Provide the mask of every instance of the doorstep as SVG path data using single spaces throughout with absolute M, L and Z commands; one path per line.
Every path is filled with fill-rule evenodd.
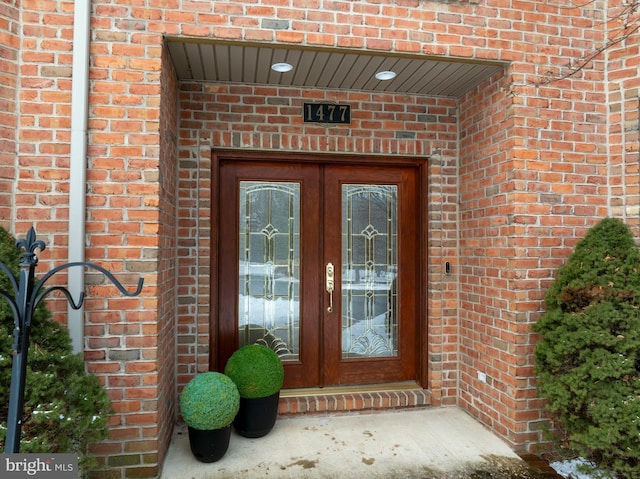
M 521 458 L 505 443 L 461 409 L 454 407 L 437 408 L 413 408 L 389 411 L 377 411 L 343 414 L 331 414 L 291 415 L 278 419 L 272 431 L 265 437 L 256 439 L 244 438 L 233 431 L 228 452 L 217 462 L 206 464 L 198 462 L 190 452 L 188 438 L 184 424 L 177 425 L 163 465 L 161 479 L 345 479 L 468 479 L 472 478 L 495 479 L 546 479 L 554 476 L 543 475 Z
M 358 386 L 293 389 L 281 390 L 278 414 L 282 416 L 298 414 L 353 412 L 423 408 L 431 406 L 431 395 L 429 391 L 421 388 L 416 382 L 403 382 L 399 383 Z

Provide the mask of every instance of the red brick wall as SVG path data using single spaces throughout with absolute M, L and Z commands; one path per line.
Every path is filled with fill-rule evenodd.
M 19 25 L 19 10 L 16 6 L 16 1 L 3 2 L 0 8 L 0 159 L 0 225 L 9 230 L 11 223 L 13 203 L 12 198 L 16 175 L 15 160 L 17 118 L 16 113 L 18 73 Z
M 456 188 L 454 167 L 457 144 L 457 100 L 442 98 L 427 98 L 366 92 L 325 91 L 295 88 L 281 88 L 235 84 L 209 85 L 198 83 L 182 83 L 181 88 L 181 102 L 180 205 L 180 243 L 191 247 L 180 249 L 180 264 L 178 355 L 179 384 L 184 386 L 197 370 L 206 370 L 209 362 L 209 283 L 210 205 L 215 199 L 215 191 L 211 189 L 210 167 L 211 148 L 239 148 L 287 151 L 375 154 L 390 156 L 396 155 L 433 156 L 429 162 L 428 199 L 438 209 L 429 216 L 429 268 L 441 275 L 443 247 L 451 255 L 447 258 L 455 263 L 455 216 Z M 455 307 L 452 303 L 453 285 L 443 288 L 434 280 L 429 321 L 430 364 L 424 366 L 433 370 L 429 380 L 435 403 L 453 404 L 456 400 L 455 380 L 457 376 L 455 336 L 448 328 L 455 322 Z M 352 108 L 352 123 L 347 126 L 326 127 L 302 122 L 301 112 L 303 101 L 319 101 L 327 100 L 350 104 Z M 194 208 L 195 203 L 202 205 L 204 210 Z M 247 124 L 245 117 L 250 117 L 253 123 Z
M 175 189 L 176 181 L 175 156 L 177 140 L 176 127 L 175 76 L 162 52 L 161 35 L 143 32 L 135 21 L 127 19 L 132 12 L 130 7 L 112 5 L 108 2 L 92 2 L 90 79 L 87 194 L 87 260 L 101 263 L 132 289 L 139 277 L 144 277 L 145 285 L 139 298 L 123 298 L 112 288 L 96 285 L 90 287 L 86 310 L 85 355 L 89 371 L 104 379 L 116 411 L 111 422 L 110 438 L 94 448 L 109 469 L 109 477 L 153 477 L 157 475 L 166 449 L 171 421 L 175 414 L 175 391 L 172 367 L 174 359 L 174 340 L 173 336 L 175 276 Z M 106 472 L 98 472 L 95 477 L 105 477 Z M 92 275 L 90 281 L 102 281 Z
M 622 14 L 630 29 L 624 29 L 625 22 L 609 22 L 607 36 L 610 42 L 616 42 L 615 46 L 606 52 L 609 70 L 606 86 L 609 97 L 609 142 L 608 149 L 611 181 L 610 188 L 612 199 L 612 215 L 623 218 L 629 225 L 633 226 L 636 236 L 640 236 L 640 179 L 640 127 L 639 123 L 640 103 L 640 35 L 636 32 L 626 39 L 622 39 L 640 22 L 640 16 L 636 13 L 629 16 L 624 15 L 624 10 L 620 7 L 614 10 L 613 6 L 625 3 L 617 1 L 612 2 L 612 14 Z
M 190 86 L 180 85 L 180 134 L 178 202 L 178 275 L 180 279 L 177 292 L 177 380 L 181 388 L 195 373 L 209 370 L 210 316 L 210 269 L 212 253 L 216 249 L 213 244 L 211 228 L 212 195 L 216 195 L 211 183 L 211 131 L 204 129 L 194 129 L 185 125 L 194 114 L 189 106 L 184 104 L 185 90 L 189 90 Z M 203 85 L 195 85 L 191 87 L 197 92 Z M 199 105 L 201 100 L 197 98 Z
M 512 445 L 522 447 L 542 440 L 540 429 L 545 420 L 540 410 L 541 402 L 536 396 L 532 353 L 536 341 L 529 328 L 543 310 L 543 296 L 558 268 L 590 225 L 610 213 L 609 176 L 606 153 L 607 133 L 604 63 L 599 60 L 570 78 L 558 79 L 569 71 L 564 67 L 572 58 L 557 56 L 562 51 L 577 52 L 573 39 L 554 36 L 565 34 L 588 37 L 597 32 L 595 12 L 586 11 L 582 17 L 553 18 L 555 25 L 528 24 L 517 34 L 523 51 L 510 53 L 515 57 L 506 79 L 490 83 L 466 96 L 461 102 L 460 169 L 459 275 L 460 363 L 460 404 L 500 434 Z M 517 16 L 520 20 L 541 15 L 526 9 Z M 544 7 L 557 15 L 567 11 Z
M 68 200 L 70 117 L 73 9 L 71 3 L 58 9 L 57 5 L 38 2 L 11 1 L 3 3 L 0 9 L 5 20 L 10 20 L 2 30 L 8 29 L 0 42 L 3 51 L 11 59 L 1 69 L 8 74 L 5 93 L 12 98 L 3 117 L 12 127 L 6 131 L 7 138 L 2 147 L 2 166 L 6 162 L 14 169 L 3 169 L 0 178 L 7 178 L 12 184 L 10 195 L 11 208 L 9 217 L 0 219 L 17 238 L 23 237 L 30 226 L 35 226 L 38 237 L 45 242 L 47 249 L 38 254 L 40 261 L 38 270 L 41 274 L 57 264 L 63 263 L 67 255 Z M 66 301 L 53 299 L 47 304 L 58 321 L 66 322 Z M 49 280 L 48 285 L 66 284 L 66 273 L 62 272 Z M 0 204 L 6 201 L 4 192 Z
M 209 263 L 215 248 L 210 235 L 211 198 L 216 198 L 210 175 L 211 147 L 251 148 L 429 155 L 427 267 L 430 387 L 438 404 L 459 403 L 516 446 L 537 440 L 540 415 L 531 374 L 531 353 L 535 339 L 528 330 L 543 310 L 542 294 L 575 243 L 597 219 L 611 213 L 638 225 L 638 37 L 618 45 L 569 78 L 545 84 L 549 74 L 565 74 L 574 59 L 586 56 L 606 40 L 602 20 L 606 17 L 598 3 L 571 10 L 541 1 L 430 2 L 421 0 L 329 1 L 282 2 L 278 0 L 210 2 L 188 1 L 119 2 L 92 0 L 86 259 L 103 264 L 131 287 L 142 274 L 147 284 L 140 298 L 123 299 L 97 275 L 88 275 L 86 318 L 86 366 L 107 385 L 117 411 L 112 420 L 111 438 L 96 449 L 113 468 L 110 477 L 154 476 L 165 451 L 176 399 L 172 367 L 176 366 L 179 384 L 207 366 L 209 337 Z M 48 245 L 39 270 L 66 259 L 68 198 L 73 0 L 4 2 L 0 9 L 0 101 L 8 105 L 0 116 L 0 221 L 20 236 L 33 224 Z M 180 129 L 175 128 L 177 84 L 162 48 L 162 35 L 262 42 L 511 61 L 509 69 L 460 99 L 409 98 L 353 92 L 281 91 L 255 86 L 180 84 Z M 294 122 L 292 112 L 279 112 L 285 124 L 268 119 L 269 112 L 311 97 L 353 101 L 371 122 L 348 130 L 305 127 Z M 399 106 L 410 115 L 435 114 L 426 121 L 388 123 L 363 104 Z M 250 105 L 257 118 L 248 126 L 241 116 L 223 117 L 222 111 L 238 109 L 244 98 L 271 100 Z M 65 322 L 66 302 L 49 301 L 58 321 Z M 409 131 L 415 138 L 399 139 L 388 131 Z M 452 275 L 443 275 L 444 261 L 452 261 Z M 478 371 L 487 374 L 487 383 L 478 382 Z
M 107 385 L 118 393 L 111 395 L 116 413 L 113 417 L 111 438 L 95 448 L 97 452 L 106 453 L 107 457 L 102 458 L 105 465 L 113 469 L 126 466 L 127 474 L 134 474 L 139 477 L 152 477 L 158 474 L 172 432 L 176 414 L 175 355 L 176 342 L 175 333 L 176 287 L 178 279 L 176 272 L 176 227 L 177 157 L 177 83 L 174 69 L 166 53 L 162 57 L 163 67 L 161 81 L 162 98 L 159 122 L 160 139 L 159 160 L 156 167 L 145 172 L 146 181 L 157 182 L 160 191 L 156 200 L 149 197 L 145 201 L 156 206 L 157 219 L 147 212 L 142 228 L 147 235 L 157 235 L 158 248 L 143 247 L 125 261 L 127 270 L 144 276 L 146 289 L 157 295 L 157 299 L 149 298 L 126 313 L 122 322 L 108 325 L 104 333 L 96 335 L 88 341 L 100 341 L 100 336 L 111 335 L 121 338 L 111 347 L 120 349 L 123 365 L 113 370 L 113 362 L 106 366 L 111 368 Z M 97 367 L 101 362 L 95 361 L 90 366 Z M 105 477 L 101 470 L 95 477 Z M 108 351 L 105 359 L 112 359 Z
M 111 179 L 107 184 L 114 187 L 131 188 L 146 192 L 144 196 L 126 195 L 99 200 L 105 207 L 104 213 L 114 216 L 109 222 L 135 225 L 128 240 L 138 246 L 120 249 L 111 244 L 109 251 L 124 262 L 125 271 L 117 277 L 133 280 L 140 276 L 145 278 L 144 299 L 106 300 L 119 302 L 114 313 L 91 311 L 89 315 L 91 325 L 86 331 L 90 349 L 87 353 L 89 370 L 96 374 L 105 375 L 115 413 L 112 417 L 110 438 L 94 448 L 95 452 L 102 455 L 101 462 L 119 477 L 121 468 L 138 477 L 152 477 L 158 474 L 172 432 L 176 414 L 175 355 L 176 342 L 175 332 L 176 286 L 176 259 L 177 126 L 178 105 L 176 75 L 167 53 L 163 52 L 160 85 L 162 101 L 159 105 L 159 123 L 149 122 L 151 131 L 160 131 L 160 146 L 151 150 L 160 157 L 143 159 L 133 168 L 124 166 L 125 158 L 117 158 L 127 178 L 117 182 Z M 154 118 L 156 114 L 145 109 L 137 115 Z M 102 166 L 110 170 L 119 170 L 108 162 Z M 94 476 L 101 479 L 105 473 L 101 470 Z M 149 186 L 136 184 L 136 180 L 148 182 Z M 137 149 L 127 148 L 129 154 L 135 153 Z
M 161 465 L 165 451 L 163 445 L 168 443 L 173 430 L 173 422 L 176 416 L 177 403 L 176 390 L 176 326 L 177 286 L 180 280 L 177 270 L 177 227 L 178 161 L 178 86 L 175 72 L 167 51 L 163 50 L 163 62 L 161 84 L 162 88 L 160 128 L 161 134 L 160 163 L 161 177 L 159 181 L 161 185 L 160 206 L 160 231 L 161 241 L 159 249 L 158 281 L 161 294 L 157 328 L 158 340 L 158 415 L 156 420 L 159 442 L 157 459 Z
M 16 33 L 20 33 L 18 64 L 18 84 L 17 107 L 18 129 L 16 150 L 19 181 L 15 193 L 15 209 L 12 231 L 18 235 L 24 233 L 33 223 L 37 224 L 37 231 L 47 244 L 66 244 L 65 232 L 68 213 L 66 194 L 68 177 L 70 124 L 69 112 L 71 81 L 73 8 L 50 10 L 55 5 L 21 1 L 16 3 L 20 9 L 19 24 L 14 27 Z M 56 251 L 44 252 L 44 257 L 56 256 Z

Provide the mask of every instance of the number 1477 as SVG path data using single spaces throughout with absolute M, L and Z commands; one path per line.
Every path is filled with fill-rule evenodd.
M 304 122 L 331 123 L 350 123 L 350 105 L 344 105 L 320 103 L 304 103 Z

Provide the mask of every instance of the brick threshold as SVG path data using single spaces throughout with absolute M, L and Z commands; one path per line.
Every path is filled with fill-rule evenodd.
M 281 390 L 279 405 L 279 415 L 335 413 L 359 412 L 416 408 L 423 408 L 431 405 L 431 396 L 430 391 L 423 389 L 414 382 L 381 385 L 300 389 Z

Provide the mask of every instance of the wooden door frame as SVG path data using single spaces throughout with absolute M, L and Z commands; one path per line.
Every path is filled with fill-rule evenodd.
M 294 163 L 317 163 L 341 165 L 416 167 L 418 182 L 418 220 L 419 224 L 418 241 L 418 302 L 416 306 L 418 318 L 417 328 L 418 340 L 418 350 L 416 354 L 416 381 L 424 388 L 428 387 L 428 323 L 427 296 L 425 276 L 427 257 L 426 241 L 428 233 L 427 228 L 427 157 L 382 156 L 326 153 L 328 154 L 246 150 L 212 149 L 211 183 L 211 229 L 210 300 L 209 333 L 209 368 L 213 371 L 221 371 L 225 364 L 218 364 L 217 351 L 220 323 L 218 316 L 219 306 L 218 290 L 219 280 L 219 249 L 220 239 L 217 226 L 220 220 L 220 199 L 219 176 L 220 164 L 224 161 L 255 161 Z

